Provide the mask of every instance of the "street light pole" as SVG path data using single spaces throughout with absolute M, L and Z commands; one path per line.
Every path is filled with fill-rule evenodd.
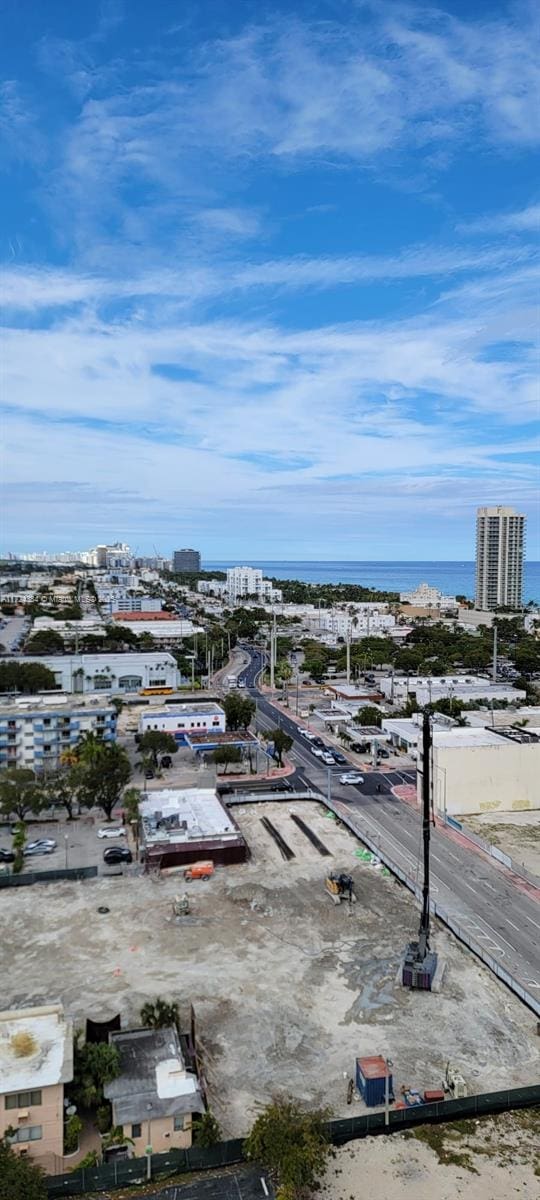
M 387 1058 L 386 1057 L 385 1062 L 386 1071 L 385 1076 L 385 1127 L 389 1126 L 389 1075 L 390 1070 L 393 1066 L 393 1061 Z
M 150 1140 L 151 1122 L 150 1114 L 152 1109 L 152 1103 L 147 1103 L 147 1145 L 146 1149 L 147 1157 L 147 1180 L 151 1180 L 152 1172 L 152 1149 Z
M 331 768 L 329 765 L 327 768 L 327 796 L 328 806 L 330 809 L 331 803 Z
M 68 867 L 68 842 L 69 836 L 67 833 L 64 835 L 65 845 L 65 869 L 69 868 Z

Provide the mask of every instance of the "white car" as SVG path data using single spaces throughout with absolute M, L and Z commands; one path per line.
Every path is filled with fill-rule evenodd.
M 322 751 L 321 754 L 322 759 L 325 764 L 329 766 L 331 765 L 335 765 L 335 760 L 333 756 L 330 752 L 326 752 Z
M 312 747 L 311 752 L 315 757 L 323 759 L 324 752 L 320 749 L 316 747 Z
M 97 835 L 100 838 L 116 838 L 125 836 L 125 827 L 107 826 L 108 827 L 103 827 L 98 830 Z
M 347 772 L 341 775 L 339 781 L 342 784 L 363 784 L 364 778 L 361 774 L 357 772 L 351 771 L 352 772 Z
M 299 735 L 306 739 L 306 740 L 311 741 L 316 735 L 311 731 L 300 727 L 297 731 Z

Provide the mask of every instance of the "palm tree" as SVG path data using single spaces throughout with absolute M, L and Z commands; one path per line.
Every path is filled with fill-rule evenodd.
M 140 1011 L 140 1019 L 145 1027 L 154 1028 L 161 1028 L 173 1025 L 179 1028 L 179 1024 L 180 1018 L 178 1004 L 175 1002 L 168 1002 L 159 997 L 153 1002 L 149 1001 L 144 1004 Z

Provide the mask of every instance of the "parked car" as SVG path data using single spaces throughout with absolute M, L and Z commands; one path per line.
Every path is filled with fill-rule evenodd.
M 341 775 L 339 781 L 340 783 L 345 785 L 352 784 L 362 784 L 364 781 L 364 777 L 358 772 L 353 771 L 349 771 Z
M 324 752 L 324 751 L 316 746 L 312 745 L 311 747 L 311 751 L 314 756 L 322 759 Z
M 162 768 L 168 769 L 172 767 L 172 758 L 169 754 L 164 754 L 161 759 L 161 764 Z
M 335 765 L 335 759 L 332 753 L 324 750 L 321 754 L 322 761 L 328 766 Z
M 153 769 L 151 768 L 147 768 L 144 773 L 144 777 L 149 780 L 154 778 L 155 777 L 155 773 Z
M 368 752 L 369 748 L 367 744 L 363 742 L 352 742 L 350 745 L 351 752 L 352 751 L 359 754 Z
M 347 765 L 347 760 L 345 756 L 340 752 L 332 749 L 332 753 L 334 757 L 335 762 L 340 765 Z
M 115 838 L 125 836 L 125 828 L 121 826 L 114 826 L 101 827 L 97 832 L 97 836 L 100 838 Z
M 377 752 L 379 756 L 380 757 L 385 758 L 389 758 L 390 756 L 390 752 L 383 747 L 379 746 L 378 745 Z
M 325 749 L 323 740 L 320 737 L 316 736 L 312 738 L 312 744 L 317 747 L 321 749 Z
M 15 859 L 15 855 L 13 851 L 1 848 L 0 849 L 0 862 L 12 863 Z
M 23 856 L 30 856 L 53 853 L 57 846 L 56 840 L 51 839 L 39 839 L 29 843 L 23 848 Z
M 109 865 L 116 865 L 122 863 L 130 863 L 134 860 L 131 852 L 126 846 L 117 846 L 106 848 L 103 853 L 103 861 Z

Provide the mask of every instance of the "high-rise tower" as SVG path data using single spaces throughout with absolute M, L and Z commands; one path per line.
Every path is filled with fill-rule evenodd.
M 477 515 L 476 558 L 476 609 L 493 610 L 501 605 L 519 609 L 522 605 L 524 543 L 526 515 L 516 512 L 512 507 L 479 507 Z

